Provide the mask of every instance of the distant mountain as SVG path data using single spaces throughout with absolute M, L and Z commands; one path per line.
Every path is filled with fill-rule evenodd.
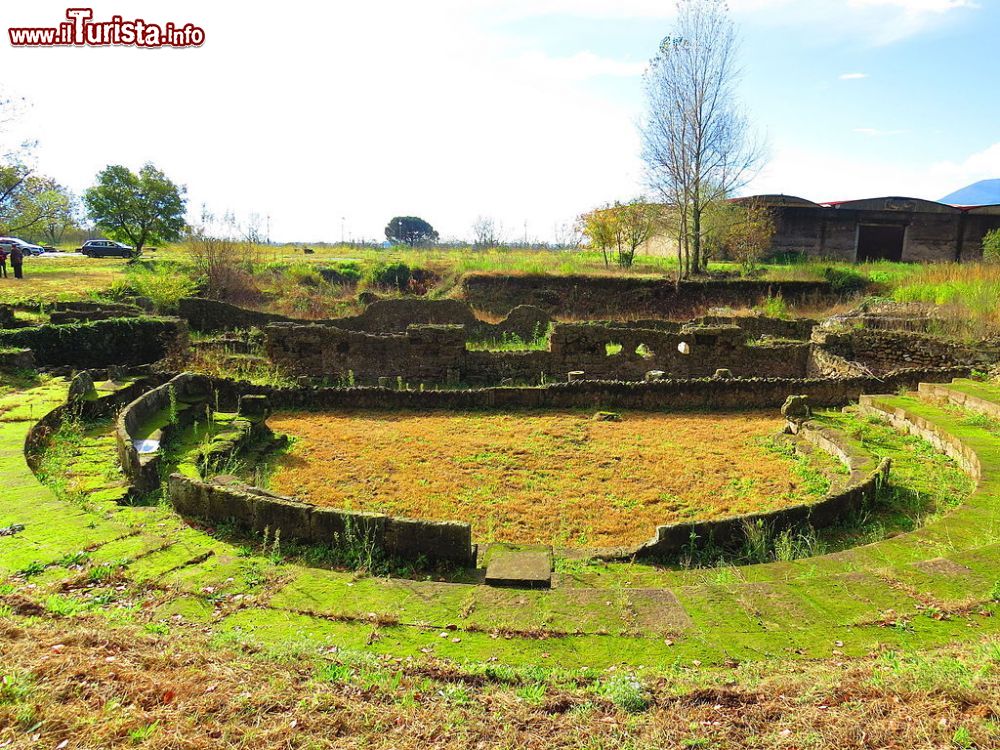
M 971 184 L 940 199 L 941 203 L 967 206 L 1000 204 L 1000 179 L 988 179 Z

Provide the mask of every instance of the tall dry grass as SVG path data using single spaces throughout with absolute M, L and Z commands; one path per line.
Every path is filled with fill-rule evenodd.
M 964 321 L 967 332 L 976 335 L 1000 335 L 1000 264 L 979 263 L 975 264 L 935 264 L 915 267 L 912 273 L 898 281 L 892 291 L 892 298 L 900 302 L 922 302 L 938 305 L 945 319 L 955 322 Z

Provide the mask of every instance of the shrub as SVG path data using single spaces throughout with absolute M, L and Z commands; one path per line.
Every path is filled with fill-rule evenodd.
M 779 292 L 776 296 L 768 295 L 757 308 L 767 317 L 784 319 L 789 317 L 789 308 L 783 297 Z
M 1000 264 L 1000 229 L 994 229 L 985 235 L 982 242 L 983 250 L 983 258 L 984 262 L 992 264 Z
M 199 289 L 197 284 L 186 272 L 176 267 L 154 266 L 150 268 L 138 268 L 130 273 L 126 282 L 116 285 L 110 293 L 114 296 L 122 296 L 124 283 L 137 295 L 149 298 L 157 310 L 166 312 L 175 311 L 181 298 L 192 296 Z
M 412 276 L 412 272 L 408 264 L 398 261 L 387 263 L 379 263 L 370 268 L 365 277 L 366 285 L 371 286 L 392 287 L 400 291 L 406 289 Z
M 320 275 L 328 282 L 333 284 L 352 285 L 356 285 L 362 280 L 363 276 L 360 266 L 356 263 L 350 262 L 329 266 L 320 267 L 317 269 Z
M 300 263 L 290 266 L 287 271 L 288 278 L 299 285 L 317 287 L 323 282 L 323 276 L 313 267 L 307 264 Z
M 260 299 L 260 291 L 253 280 L 253 269 L 260 264 L 261 246 L 252 239 L 237 239 L 213 237 L 200 230 L 191 237 L 189 248 L 191 256 L 198 273 L 204 281 L 205 289 L 210 297 L 238 304 L 251 304 Z
M 839 268 L 827 267 L 823 273 L 824 277 L 830 284 L 833 292 L 844 295 L 857 293 L 865 289 L 867 285 L 867 281 L 864 276 L 854 271 Z

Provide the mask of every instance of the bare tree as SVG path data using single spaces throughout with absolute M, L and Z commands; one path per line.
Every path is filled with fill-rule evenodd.
M 664 39 L 645 76 L 647 114 L 642 126 L 643 152 L 649 184 L 677 212 L 678 254 L 681 275 L 702 270 L 705 259 L 701 248 L 706 230 L 702 219 L 707 208 L 747 183 L 762 161 L 762 149 L 750 135 L 747 119 L 740 108 L 734 90 L 740 73 L 737 65 L 738 37 L 725 0 L 677 0 L 677 25 L 675 34 Z
M 489 249 L 497 247 L 503 243 L 503 229 L 501 225 L 495 221 L 492 217 L 481 215 L 474 222 L 472 227 L 474 238 L 474 247 L 478 249 Z
M 187 243 L 191 259 L 204 290 L 211 298 L 242 304 L 253 304 L 259 301 L 260 293 L 253 276 L 255 268 L 261 263 L 262 251 L 255 222 L 252 216 L 247 226 L 241 225 L 233 212 L 226 212 L 220 221 L 203 205 L 200 224 L 191 228 Z

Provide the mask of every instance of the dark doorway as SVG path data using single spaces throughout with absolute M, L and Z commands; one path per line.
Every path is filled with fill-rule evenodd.
M 900 261 L 902 257 L 905 231 L 905 227 L 896 225 L 859 225 L 857 251 L 857 261 L 862 262 L 878 260 Z

